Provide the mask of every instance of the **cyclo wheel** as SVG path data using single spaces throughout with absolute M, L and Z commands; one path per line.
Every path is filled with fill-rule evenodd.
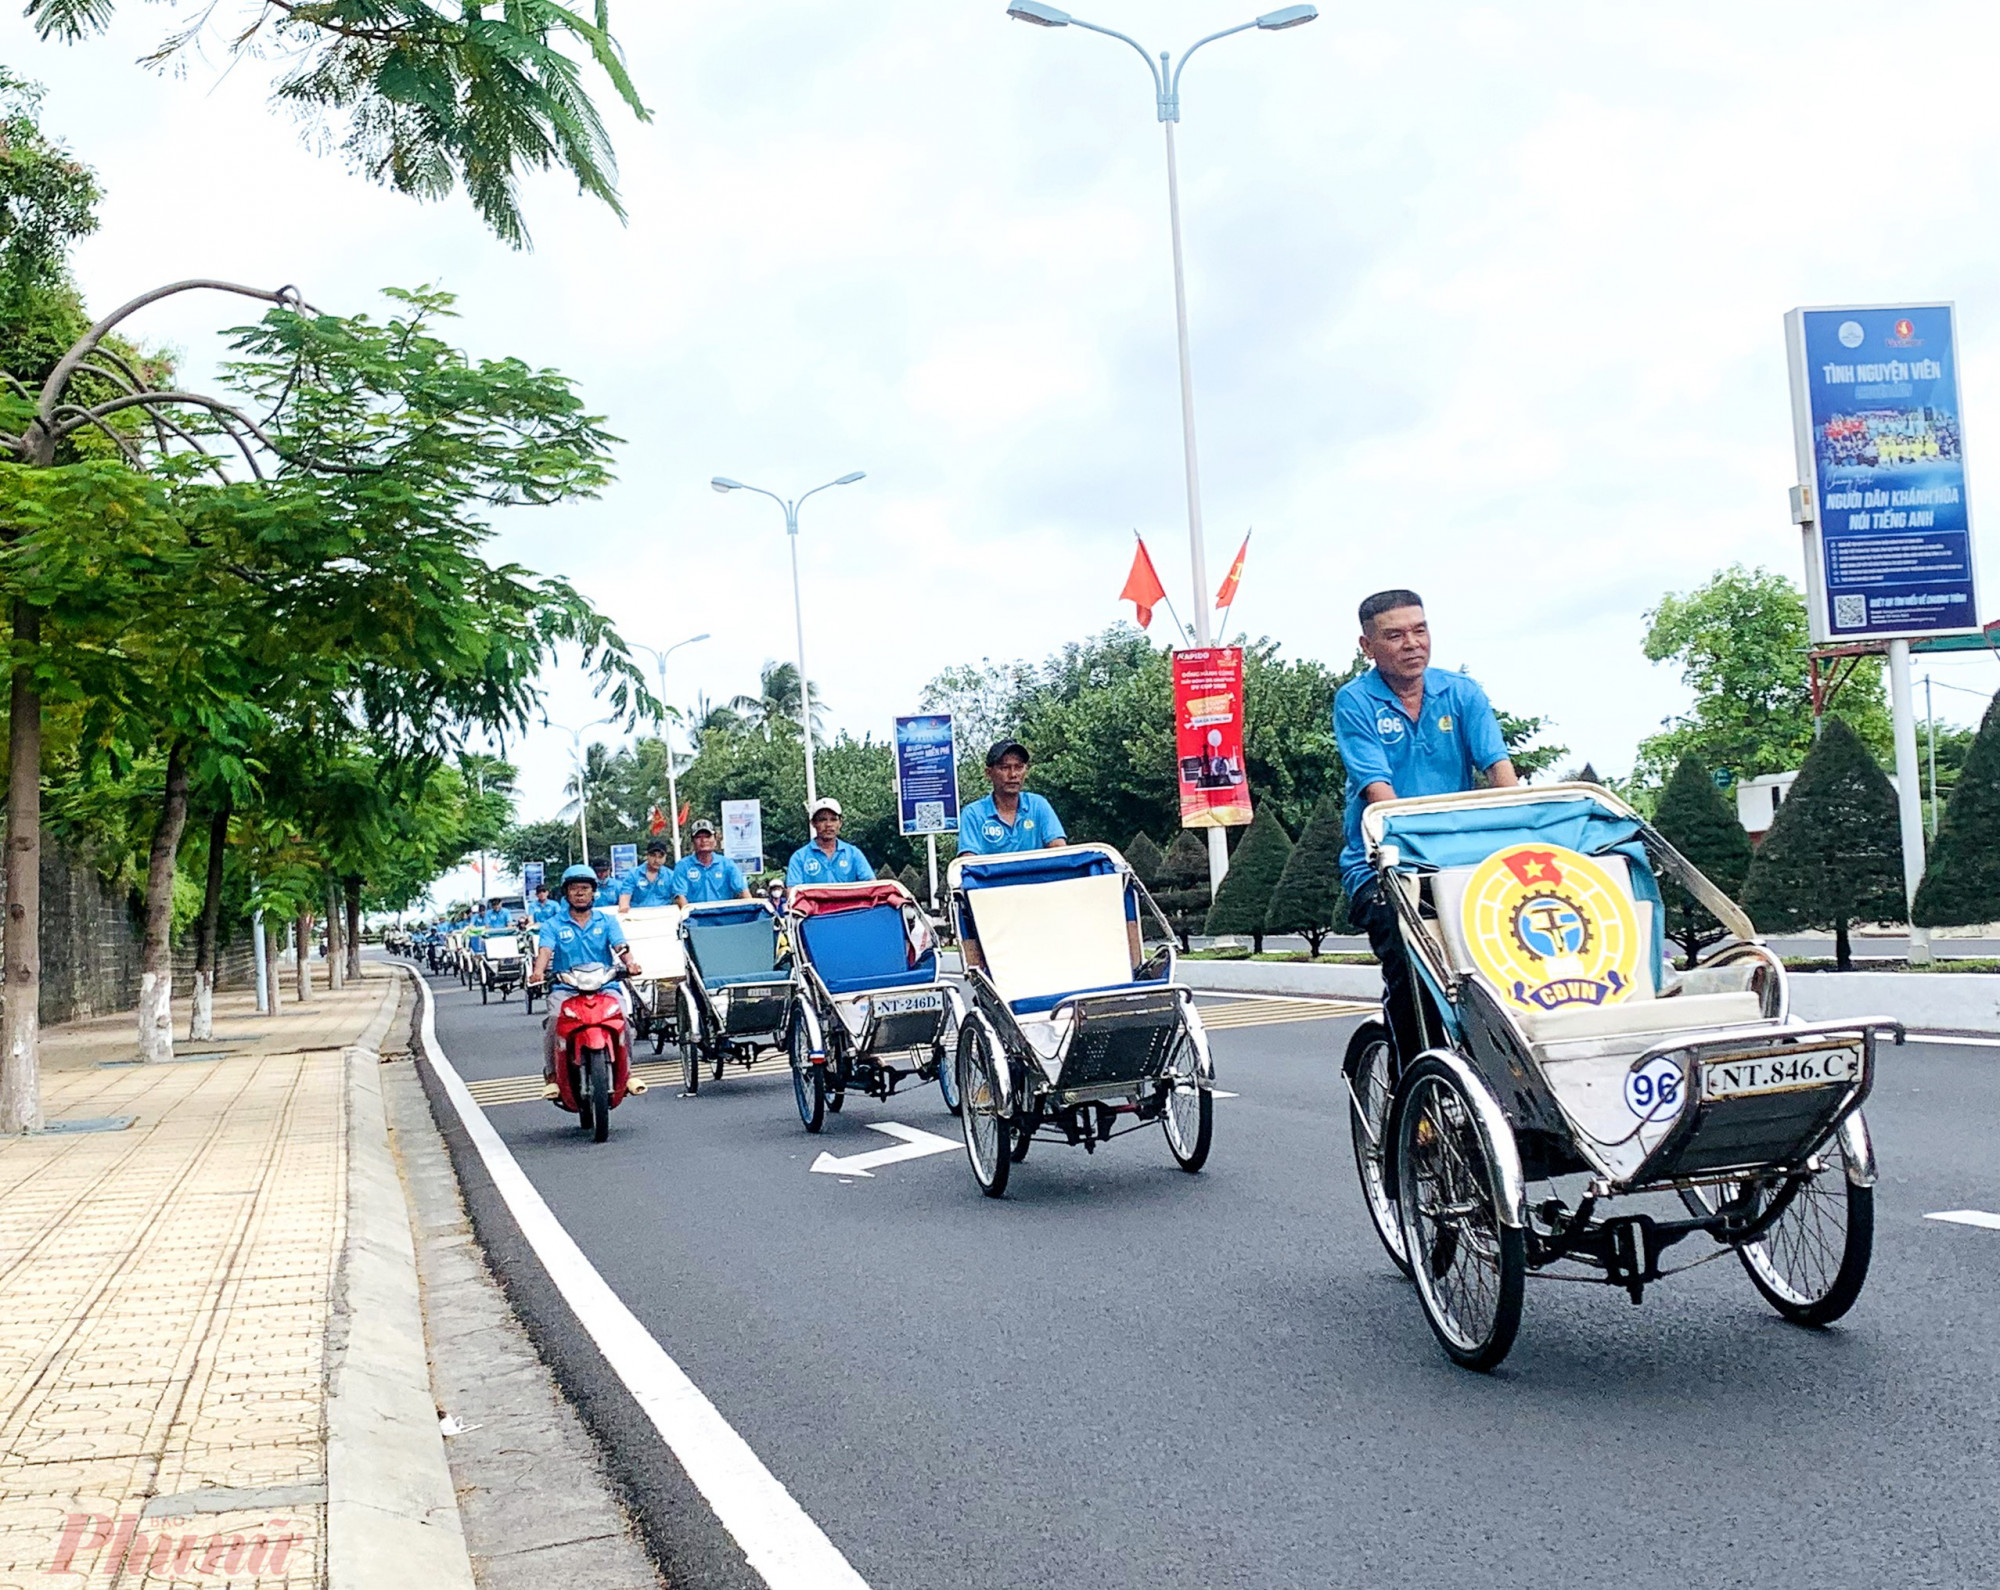
M 689 1095 L 697 1095 L 699 1090 L 701 1067 L 700 1042 L 701 1022 L 691 994 L 684 987 L 680 994 L 680 1039 L 684 1092 Z
M 1408 1070 L 1398 1088 L 1393 1117 L 1398 1166 L 1398 1203 L 1406 1250 L 1426 1320 L 1449 1356 L 1463 1367 L 1486 1372 L 1498 1365 L 1509 1352 L 1520 1324 L 1526 1271 L 1525 1232 L 1501 1223 L 1498 1177 L 1480 1139 L 1471 1102 L 1450 1067 L 1428 1059 Z
M 1164 1070 L 1167 1091 L 1162 1110 L 1162 1122 L 1168 1145 L 1180 1169 L 1193 1175 L 1203 1169 L 1211 1147 L 1213 1119 L 1213 1095 L 1210 1089 L 1200 1086 L 1195 1045 L 1192 1036 L 1183 1028 L 1170 1050 Z
M 1353 1153 L 1364 1202 L 1377 1237 L 1394 1264 L 1407 1277 L 1410 1273 L 1395 1196 L 1388 1182 L 1386 1169 L 1393 1090 L 1389 1073 L 1392 1058 L 1386 1025 L 1373 1021 L 1361 1023 L 1351 1038 L 1342 1070 L 1350 1090 L 1349 1111 Z
M 601 1144 L 608 1140 L 611 1108 L 610 1101 L 610 1068 L 608 1051 L 600 1048 L 589 1051 L 587 1058 L 588 1088 L 591 1110 L 590 1126 L 593 1142 Z
M 1753 1191 L 1752 1214 L 1768 1213 L 1774 1198 L 1786 1200 L 1784 1209 L 1755 1241 L 1736 1245 L 1737 1254 L 1754 1287 L 1784 1319 L 1815 1329 L 1833 1323 L 1852 1309 L 1867 1278 L 1872 1256 L 1874 1217 L 1873 1188 L 1856 1186 L 1848 1180 L 1845 1147 L 1837 1134 L 1823 1152 L 1825 1162 L 1816 1174 L 1788 1192 L 1761 1185 Z M 1695 1214 L 1711 1214 L 1744 1184 L 1731 1183 L 1726 1193 L 1708 1185 L 1683 1192 L 1683 1200 Z
M 963 1105 L 961 1120 L 968 1158 L 976 1182 L 985 1196 L 999 1198 L 1006 1190 L 1012 1161 L 1010 1153 L 1011 1126 L 995 1112 L 1006 1102 L 1001 1098 L 997 1070 L 983 1025 L 970 1021 L 960 1028 L 956 1058 L 958 1092 Z
M 792 1023 L 788 1045 L 795 1099 L 803 1125 L 809 1133 L 819 1133 L 823 1128 L 825 1109 L 825 1093 L 823 1067 L 812 1065 L 810 1057 L 810 1041 L 804 1020 L 796 1018 Z
M 827 1090 L 827 1109 L 833 1113 L 839 1113 L 844 1103 L 845 1093 L 851 1080 L 852 1068 L 851 1057 L 836 1045 L 836 1051 L 830 1055 L 827 1068 L 830 1078 Z

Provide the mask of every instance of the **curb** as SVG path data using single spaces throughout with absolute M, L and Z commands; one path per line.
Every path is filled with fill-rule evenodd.
M 378 1052 L 396 1012 L 403 981 L 393 974 L 382 1007 L 359 1043 L 342 1051 L 346 1073 L 348 1173 L 345 1237 L 329 1330 L 327 1568 L 329 1590 L 372 1590 L 421 1584 L 427 1590 L 473 1590 L 474 1581 L 432 1391 L 407 1196 L 389 1145 Z

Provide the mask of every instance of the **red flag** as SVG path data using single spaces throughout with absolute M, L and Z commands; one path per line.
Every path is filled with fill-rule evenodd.
M 677 825 L 684 827 L 688 820 L 692 802 L 683 802 L 677 815 Z
M 656 836 L 665 832 L 667 825 L 665 816 L 661 808 L 656 804 L 650 810 L 649 833 Z
M 1165 600 L 1166 593 L 1141 538 L 1138 543 L 1132 565 L 1119 599 L 1132 601 L 1135 605 L 1137 619 L 1142 628 L 1149 628 L 1154 607 Z
M 1217 609 L 1226 609 L 1232 606 L 1236 598 L 1244 567 L 1249 537 L 1248 533 L 1218 592 L 1214 604 Z

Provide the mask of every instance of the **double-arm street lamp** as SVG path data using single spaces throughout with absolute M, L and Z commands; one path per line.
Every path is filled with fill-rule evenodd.
M 579 837 L 583 864 L 590 865 L 586 818 L 589 789 L 585 756 L 581 737 L 592 728 L 614 724 L 618 719 L 607 717 L 576 728 L 544 720 L 544 726 L 568 732 L 572 737 L 573 760 L 576 771 Z
M 676 865 L 682 859 L 681 838 L 674 752 L 671 742 L 671 730 L 666 717 L 666 660 L 675 650 L 707 640 L 710 636 L 706 632 L 672 644 L 663 651 L 635 643 L 630 649 L 645 652 L 655 660 L 660 684 L 659 698 L 662 709 L 658 722 L 666 755 L 669 801 L 669 819 L 672 826 L 672 849 Z
M 719 476 L 711 480 L 711 487 L 720 494 L 743 488 L 768 497 L 784 509 L 791 552 L 791 564 L 794 589 L 801 723 L 804 746 L 804 768 L 807 799 L 809 803 L 817 799 L 812 721 L 812 705 L 804 642 L 798 554 L 798 509 L 807 498 L 831 487 L 852 484 L 865 478 L 865 472 L 855 471 L 807 491 L 796 499 L 786 499 L 764 489 Z
M 1015 19 L 1047 28 L 1075 26 L 1128 43 L 1146 63 L 1155 87 L 1157 119 L 1164 125 L 1183 428 L 1186 486 L 1197 645 L 1209 646 L 1212 638 L 1197 456 L 1178 190 L 1175 128 L 1180 119 L 1180 77 L 1193 53 L 1212 41 L 1253 29 L 1275 32 L 1303 25 L 1317 18 L 1317 8 L 1309 3 L 1287 6 L 1196 40 L 1175 63 L 1168 52 L 1160 52 L 1157 60 L 1131 36 L 1083 20 L 1038 0 L 1014 0 L 1006 14 Z M 1227 846 L 1221 828 L 1209 830 L 1211 885 L 1218 886 L 1227 869 Z

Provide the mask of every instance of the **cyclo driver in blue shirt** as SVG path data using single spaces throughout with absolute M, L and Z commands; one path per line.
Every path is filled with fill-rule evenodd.
M 1337 691 L 1333 709 L 1334 732 L 1346 771 L 1345 844 L 1339 862 L 1351 919 L 1364 927 L 1381 968 L 1385 1012 L 1399 1061 L 1408 1061 L 1422 1050 L 1414 985 L 1393 903 L 1381 893 L 1363 843 L 1361 821 L 1365 806 L 1390 799 L 1464 791 L 1477 787 L 1480 772 L 1495 787 L 1519 783 L 1491 704 L 1480 686 L 1467 675 L 1429 667 L 1432 640 L 1420 596 L 1401 588 L 1377 592 L 1360 603 L 1360 648 L 1375 666 Z
M 674 902 L 674 869 L 666 865 L 667 845 L 663 840 L 653 839 L 647 844 L 644 864 L 629 871 L 617 886 L 618 907 L 621 914 L 631 909 L 670 905 Z
M 994 854 L 1066 845 L 1066 832 L 1048 800 L 1024 789 L 1031 758 L 1026 747 L 1016 739 L 1004 738 L 993 743 L 986 754 L 985 769 L 993 793 L 963 808 L 959 822 L 958 851 L 964 855 Z
M 784 882 L 787 888 L 835 883 L 871 882 L 876 873 L 859 848 L 839 838 L 844 815 L 839 801 L 829 795 L 807 802 L 809 822 L 814 838 L 791 855 Z
M 561 883 L 567 907 L 543 923 L 534 971 L 535 981 L 542 984 L 553 973 L 555 984 L 550 986 L 549 1013 L 544 1022 L 544 1098 L 560 1097 L 555 1083 L 556 1039 L 555 1009 L 561 996 L 557 991 L 564 973 L 581 966 L 623 967 L 630 976 L 642 975 L 640 966 L 631 959 L 623 929 L 612 913 L 595 908 L 597 877 L 592 867 L 577 865 L 565 870 Z M 629 1022 L 630 999 L 622 983 L 614 985 Z
M 749 898 L 749 890 L 740 868 L 728 858 L 716 853 L 716 829 L 708 819 L 698 819 L 689 830 L 693 853 L 682 860 L 672 873 L 673 903 L 681 906 Z

